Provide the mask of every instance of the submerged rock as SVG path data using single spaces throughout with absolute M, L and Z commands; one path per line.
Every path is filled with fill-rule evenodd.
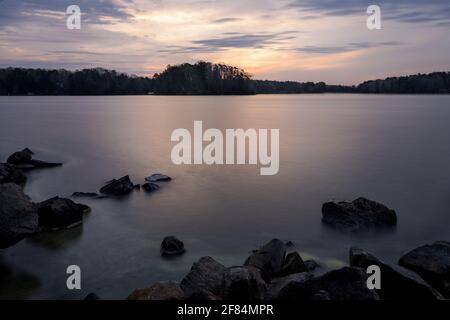
M 174 256 L 183 254 L 185 252 L 184 243 L 180 240 L 177 238 L 173 236 L 168 236 L 163 239 L 163 240 L 160 247 L 160 252 L 162 256 Z
M 280 276 L 285 276 L 291 274 L 299 273 L 308 271 L 299 253 L 295 252 L 290 252 L 286 257 L 283 266 L 281 270 L 278 274 Z
M 49 230 L 56 230 L 74 227 L 82 223 L 83 221 L 83 214 L 89 212 L 90 208 L 86 205 L 78 204 L 69 199 L 55 197 L 37 204 L 39 219 L 39 226 L 44 229 Z
M 194 263 L 190 271 L 181 282 L 180 286 L 184 292 L 186 297 L 187 298 L 201 294 L 210 293 L 215 296 L 220 296 L 223 276 L 227 269 L 227 268 L 210 257 L 202 257 L 199 261 Z
M 48 162 L 40 160 L 34 160 L 34 159 L 29 162 L 30 166 L 31 165 L 35 168 L 49 168 L 54 167 L 61 166 L 63 165 L 62 163 L 58 163 Z
M 147 288 L 135 290 L 131 295 L 127 297 L 127 300 L 163 300 L 167 301 L 178 300 L 183 300 L 184 296 L 183 292 L 177 283 L 169 281 L 171 282 L 158 282 Z
M 149 182 L 142 184 L 142 188 L 147 192 L 151 192 L 155 191 L 159 189 L 159 185 L 155 184 L 157 183 L 152 183 Z
M 310 272 L 320 267 L 320 266 L 315 260 L 312 259 L 304 261 L 304 264 L 307 271 Z
M 107 184 L 100 189 L 100 193 L 104 194 L 120 196 L 120 195 L 124 195 L 129 193 L 134 189 L 134 185 L 130 179 L 128 175 L 118 179 L 114 179 L 106 183 Z
M 286 253 L 286 249 L 284 244 L 281 240 L 277 239 L 273 239 L 248 257 L 244 264 L 244 265 L 248 266 L 252 266 L 256 268 L 261 270 L 262 277 L 267 281 L 273 276 L 279 273 L 282 269 L 285 258 Z
M 391 226 L 396 225 L 397 221 L 396 212 L 379 203 L 361 197 L 351 202 L 341 201 L 332 201 L 324 203 L 322 207 L 323 222 L 332 226 L 349 231 L 358 231 L 369 228 Z
M 450 242 L 444 241 L 439 241 L 432 244 L 419 247 L 407 253 L 400 258 L 399 265 L 409 269 L 417 273 L 426 281 L 430 284 L 447 298 L 450 298 Z
M 261 300 L 264 298 L 267 288 L 265 283 L 261 276 L 260 270 L 250 266 L 244 267 L 239 266 L 237 267 L 232 267 L 227 269 L 223 275 L 221 293 L 222 298 L 226 300 L 233 300 L 246 301 Z
M 302 282 L 291 282 L 289 283 L 281 289 L 276 299 L 280 300 L 297 301 L 312 300 L 316 299 L 319 292 L 323 291 L 327 292 L 329 300 L 379 300 L 379 297 L 375 291 L 368 289 L 366 284 L 367 278 L 366 272 L 363 268 L 345 267 L 340 269 L 331 271 L 321 276 Z
M 38 214 L 35 206 L 24 193 L 22 188 L 16 184 L 12 183 L 7 183 L 3 184 L 0 184 L 0 248 L 6 248 L 13 245 L 26 237 L 35 233 L 38 229 Z
M 90 293 L 83 299 L 87 301 L 101 300 L 101 299 L 97 294 L 93 293 Z
M 381 298 L 388 300 L 434 300 L 443 298 L 440 294 L 424 281 L 420 276 L 406 269 L 396 266 L 389 265 L 381 261 L 371 254 L 359 248 L 352 247 L 350 250 L 350 265 L 354 267 L 360 267 L 366 269 L 371 265 L 375 265 L 379 267 L 381 272 L 381 289 L 377 291 Z
M 13 165 L 6 163 L 0 163 L 0 183 L 14 183 L 18 185 L 23 186 L 26 184 L 27 179 L 26 177 L 21 170 L 18 169 Z
M 97 193 L 91 192 L 75 192 L 71 195 L 74 197 L 84 197 L 95 198 L 99 196 Z
M 163 174 L 157 173 L 158 174 L 153 174 L 150 176 L 145 178 L 146 181 L 151 182 L 166 181 L 170 181 L 172 178 L 168 176 Z

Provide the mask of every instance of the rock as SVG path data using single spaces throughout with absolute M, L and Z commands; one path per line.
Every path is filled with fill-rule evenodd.
M 295 244 L 291 241 L 286 241 L 285 244 L 286 247 L 289 248 L 293 247 L 294 245 Z
M 34 153 L 30 149 L 26 148 L 21 151 L 16 152 L 9 156 L 7 160 L 8 163 L 15 165 L 22 170 L 29 170 L 39 168 L 48 168 L 62 165 L 62 163 L 55 163 L 34 159 L 33 158 Z
M 323 204 L 322 208 L 323 222 L 334 227 L 335 227 L 349 231 L 358 231 L 370 228 L 391 226 L 396 225 L 397 221 L 396 212 L 379 203 L 361 197 L 351 202 L 341 201 L 331 201 Z
M 244 265 L 248 266 L 252 266 L 256 268 L 261 270 L 262 277 L 267 281 L 273 276 L 279 273 L 283 265 L 286 253 L 286 249 L 284 244 L 281 240 L 277 239 L 273 239 L 247 258 Z
M 359 248 L 352 247 L 350 250 L 350 265 L 354 267 L 358 267 L 366 269 L 371 265 L 375 265 L 379 267 L 381 272 L 381 289 L 376 291 L 382 299 L 389 300 L 434 300 L 443 298 L 440 294 L 429 285 L 418 275 L 401 267 L 388 265 L 381 261 L 371 254 Z
M 285 276 L 291 274 L 299 273 L 308 271 L 300 255 L 296 252 L 290 252 L 286 257 L 283 266 L 281 270 L 278 274 L 280 276 Z
M 104 186 L 100 189 L 100 193 L 104 194 L 120 196 L 120 195 L 124 195 L 129 193 L 134 189 L 134 185 L 131 181 L 128 175 L 125 176 L 119 179 L 114 179 L 110 181 Z
M 227 269 L 223 276 L 222 283 L 222 298 L 226 300 L 248 301 L 261 300 L 264 298 L 267 288 L 265 283 L 261 276 L 260 270 L 250 266 L 244 267 L 238 266 L 240 267 L 232 267 Z
M 303 273 L 292 274 L 284 277 L 272 279 L 266 294 L 265 299 L 268 300 L 278 300 L 280 293 L 283 289 L 283 288 L 287 286 L 291 283 L 302 283 L 313 278 L 312 274 L 305 272 L 301 272 Z
M 18 169 L 14 166 L 7 163 L 0 163 L 0 183 L 14 183 L 23 187 L 26 183 L 27 178 L 26 177 L 21 170 Z
M 164 238 L 161 244 L 160 248 L 160 252 L 162 256 L 174 256 L 183 254 L 185 251 L 184 247 L 184 243 L 177 238 L 173 236 L 169 236 Z
M 133 189 L 138 190 L 142 189 L 141 188 L 141 185 L 139 184 L 135 184 L 133 187 Z
M 86 205 L 78 204 L 69 199 L 55 197 L 37 204 L 39 219 L 39 226 L 44 229 L 49 230 L 56 230 L 74 227 L 82 223 L 83 221 L 83 214 L 89 212 L 90 208 Z
M 190 271 L 181 282 L 180 286 L 184 292 L 187 299 L 188 297 L 194 296 L 200 292 L 204 291 L 209 292 L 213 295 L 220 296 L 223 276 L 227 269 L 221 264 L 217 262 L 211 257 L 202 257 L 199 261 L 194 263 Z
M 304 261 L 304 264 L 307 271 L 310 272 L 320 267 L 320 265 L 314 260 L 311 259 L 309 260 Z
M 22 188 L 16 184 L 12 183 L 7 183 L 3 184 L 0 184 L 0 248 L 6 248 L 13 245 L 26 237 L 35 233 L 38 229 L 38 214 L 35 206 L 24 193 Z
M 314 301 L 327 301 L 331 300 L 330 296 L 327 291 L 323 290 L 320 290 L 311 297 L 311 300 Z
M 151 182 L 166 181 L 170 181 L 171 179 L 172 178 L 168 176 L 163 174 L 157 173 L 158 174 L 153 174 L 150 176 L 145 178 L 146 181 Z
M 13 154 L 8 157 L 7 162 L 10 164 L 25 164 L 29 163 L 32 159 L 33 154 L 34 154 L 30 149 L 26 148 L 21 151 L 14 152 Z
M 35 168 L 48 168 L 60 166 L 64 165 L 61 163 L 57 163 L 47 162 L 45 161 L 32 159 L 32 160 L 29 161 L 29 164 L 33 166 Z
M 344 267 L 340 269 L 331 271 L 321 276 L 302 282 L 291 282 L 282 288 L 277 298 L 278 300 L 299 301 L 312 300 L 318 292 L 322 290 L 328 293 L 330 300 L 379 300 L 379 297 L 375 291 L 368 289 L 366 284 L 367 278 L 366 272 L 364 269 L 352 267 Z
M 92 192 L 75 192 L 71 195 L 74 197 L 82 197 L 95 198 L 100 196 L 96 193 Z
M 444 241 L 439 241 L 432 244 L 419 247 L 407 253 L 400 258 L 399 265 L 409 269 L 417 273 L 426 281 L 447 298 L 450 298 L 450 242 Z
M 155 183 L 151 183 L 147 182 L 142 185 L 142 188 L 147 192 L 151 192 L 155 191 L 159 189 L 159 185 L 158 185 Z
M 101 298 L 97 295 L 94 293 L 90 293 L 83 299 L 87 301 L 101 300 Z
M 135 290 L 131 295 L 127 297 L 127 300 L 171 300 L 169 301 L 178 300 L 183 300 L 184 296 L 183 292 L 177 283 L 173 282 L 158 282 L 147 288 Z

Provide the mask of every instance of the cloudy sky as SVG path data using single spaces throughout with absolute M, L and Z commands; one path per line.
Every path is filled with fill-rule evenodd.
M 150 75 L 163 69 L 166 65 L 203 60 L 226 63 L 244 68 L 259 79 L 310 81 L 324 81 L 331 83 L 353 84 L 364 80 L 389 76 L 437 71 L 450 71 L 450 0 L 214 0 L 44 0 L 40 1 L 0 0 L 0 67 L 14 66 L 76 69 L 88 67 L 103 67 L 133 74 Z M 366 27 L 367 7 L 372 4 L 380 5 L 382 12 L 382 30 L 371 30 Z M 70 5 L 79 5 L 82 13 L 81 30 L 69 30 L 66 26 L 66 8 Z

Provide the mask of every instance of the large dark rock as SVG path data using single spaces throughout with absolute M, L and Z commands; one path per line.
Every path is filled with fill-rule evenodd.
M 160 247 L 160 252 L 162 256 L 174 256 L 183 254 L 185 252 L 184 243 L 177 238 L 173 236 L 168 236 L 163 239 L 163 240 Z
M 0 184 L 0 248 L 6 248 L 13 245 L 26 237 L 35 233 L 38 229 L 38 217 L 36 207 L 24 193 L 22 188 L 16 184 L 10 183 L 3 184 Z
M 294 274 L 308 271 L 299 253 L 297 252 L 290 252 L 286 257 L 283 266 L 281 270 L 278 274 L 278 276 L 285 276 L 290 274 Z
M 261 274 L 263 278 L 267 281 L 273 276 L 279 273 L 283 266 L 285 258 L 286 253 L 286 249 L 284 244 L 281 240 L 277 239 L 273 239 L 248 257 L 244 264 L 244 265 L 248 266 L 252 266 L 256 268 L 261 270 Z
M 131 295 L 127 297 L 127 300 L 163 300 L 168 301 L 179 300 L 183 300 L 184 296 L 183 292 L 177 283 L 173 282 L 158 282 L 147 288 L 135 290 Z
M 354 247 L 350 249 L 350 265 L 354 267 L 360 267 L 366 269 L 373 264 L 380 268 L 381 276 L 381 289 L 376 291 L 382 299 L 389 300 L 434 300 L 443 298 L 440 294 L 429 285 L 418 275 L 406 269 L 396 266 L 389 265 L 381 261 L 371 254 L 361 249 Z
M 82 223 L 83 221 L 83 214 L 89 212 L 90 208 L 88 206 L 76 203 L 69 199 L 55 197 L 37 204 L 39 219 L 39 226 L 44 229 L 49 230 L 56 230 L 74 227 Z
M 439 241 L 432 244 L 419 247 L 402 256 L 399 261 L 399 265 L 409 269 L 417 273 L 426 281 L 430 284 L 447 298 L 450 298 L 450 242 L 444 241 Z
M 100 193 L 104 194 L 120 196 L 120 195 L 124 195 L 129 193 L 134 189 L 134 185 L 130 179 L 128 175 L 118 179 L 114 179 L 110 181 L 104 186 L 100 189 Z
M 10 164 L 25 164 L 29 163 L 32 159 L 34 153 L 30 150 L 30 149 L 26 148 L 21 151 L 14 152 L 13 154 L 8 157 L 7 162 Z
M 392 226 L 396 225 L 397 221 L 397 217 L 395 211 L 388 208 L 380 203 L 366 199 L 362 197 L 351 202 L 341 201 L 332 201 L 324 203 L 322 207 L 323 222 L 334 227 L 335 227 L 349 231 L 358 231 L 366 229 L 381 227 Z
M 301 272 L 303 273 L 292 274 L 284 277 L 276 278 L 272 279 L 266 293 L 265 300 L 276 300 L 280 298 L 280 293 L 284 288 L 292 283 L 303 283 L 313 278 L 313 275 L 307 272 Z
M 379 297 L 375 291 L 367 288 L 367 276 L 365 270 L 359 268 L 349 267 L 345 267 L 340 269 L 331 271 L 319 277 L 302 282 L 291 282 L 289 283 L 281 289 L 277 297 L 278 300 L 301 301 L 316 299 L 316 295 L 322 291 L 327 292 L 330 300 L 378 300 Z
M 186 298 L 202 293 L 209 292 L 213 295 L 220 296 L 223 276 L 227 268 L 210 257 L 202 257 L 199 261 L 194 263 L 190 271 L 181 282 L 180 286 L 185 294 Z
M 27 178 L 26 177 L 21 170 L 18 169 L 13 165 L 6 163 L 0 163 L 0 183 L 13 183 L 17 184 L 23 187 L 26 183 Z
M 222 282 L 221 295 L 224 300 L 251 301 L 264 299 L 267 288 L 265 283 L 261 276 L 260 270 L 250 266 L 244 267 L 238 266 L 236 267 L 232 267 L 227 269 L 223 276 Z

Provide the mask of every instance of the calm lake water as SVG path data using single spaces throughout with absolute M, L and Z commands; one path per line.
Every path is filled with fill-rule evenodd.
M 389 262 L 395 262 L 403 252 L 428 242 L 450 238 L 450 96 L 329 95 L 265 95 L 242 97 L 175 97 L 153 96 L 113 97 L 0 97 L 0 160 L 4 162 L 9 154 L 24 147 L 30 147 L 39 159 L 64 162 L 64 167 L 31 172 L 25 192 L 36 202 L 57 195 L 67 197 L 75 191 L 98 191 L 105 181 L 128 174 L 135 183 L 143 183 L 146 176 L 160 171 L 174 178 L 153 195 L 139 190 L 122 199 L 76 199 L 93 207 L 82 227 L 53 233 L 43 233 L 0 252 L 0 298 L 45 299 L 49 298 L 78 299 L 93 291 L 104 298 L 123 299 L 134 289 L 161 280 L 180 281 L 193 262 L 207 254 L 228 266 L 242 264 L 251 250 L 275 237 L 292 241 L 304 258 L 315 258 L 328 269 L 346 264 L 350 245 L 363 247 Z M 260 176 L 257 166 L 174 166 L 170 159 L 172 130 L 179 128 L 193 129 L 193 120 L 203 120 L 204 128 L 280 128 L 280 172 L 274 176 Z M 399 222 L 395 230 L 362 235 L 342 234 L 321 224 L 321 204 L 330 198 L 351 199 L 363 196 L 382 202 L 397 211 Z M 159 257 L 159 245 L 165 235 L 176 235 L 185 242 L 187 253 L 181 257 L 167 260 Z M 82 272 L 82 291 L 66 290 L 66 267 L 72 264 L 80 265 Z

